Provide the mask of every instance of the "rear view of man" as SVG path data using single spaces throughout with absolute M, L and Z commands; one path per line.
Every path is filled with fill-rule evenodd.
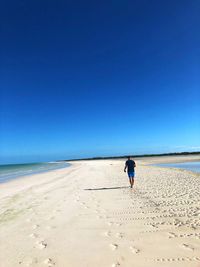
M 127 172 L 128 174 L 129 180 L 131 187 L 132 188 L 134 184 L 134 178 L 135 174 L 134 169 L 136 166 L 135 162 L 132 160 L 131 159 L 129 155 L 127 162 L 126 160 L 125 165 L 124 171 L 125 173 L 127 168 Z

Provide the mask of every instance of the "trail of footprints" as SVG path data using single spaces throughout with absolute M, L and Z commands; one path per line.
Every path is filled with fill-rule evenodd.
M 147 261 L 162 262 L 173 262 L 194 261 L 200 261 L 200 257 L 178 257 L 176 258 L 165 258 L 147 259 Z M 187 226 L 188 221 L 185 223 L 177 219 L 173 220 L 175 221 L 169 222 L 162 222 L 162 221 L 154 223 L 146 223 L 146 225 L 149 225 L 153 227 L 157 227 L 160 225 L 172 225 L 176 227 L 181 227 L 179 226 L 185 225 Z M 121 232 L 114 233 L 113 231 L 109 230 L 103 233 L 106 238 L 111 238 L 113 241 L 113 238 L 121 239 L 125 238 L 125 234 Z M 170 231 L 168 238 L 183 237 L 191 237 L 200 238 L 200 233 L 182 234 L 177 235 L 171 232 Z M 175 215 L 173 214 L 164 214 L 166 215 L 161 215 L 157 216 L 153 215 L 152 217 L 147 216 L 141 217 L 134 217 L 132 220 L 139 220 L 156 218 L 159 219 L 163 217 L 172 217 Z M 120 251 L 121 246 L 119 241 L 115 243 L 111 243 L 109 244 L 110 250 L 114 252 L 116 251 Z M 131 251 L 129 252 L 135 255 L 136 255 L 140 253 L 140 249 L 132 245 L 127 248 Z M 134 215 L 132 212 L 128 211 L 119 211 L 112 214 L 116 216 L 117 215 Z M 191 246 L 185 243 L 183 243 L 179 246 L 185 249 L 190 251 L 194 251 L 194 247 Z M 110 221 L 108 221 L 107 224 L 110 227 L 116 226 L 120 226 L 125 223 L 124 222 L 122 223 Z M 115 261 L 117 262 L 112 264 L 112 267 L 122 266 L 124 264 L 119 261 Z M 132 218 L 122 218 L 120 219 L 124 221 L 128 220 L 131 220 L 131 219 Z M 157 230 L 153 231 L 146 231 L 143 233 L 150 232 L 156 232 Z M 151 212 L 154 213 L 154 214 L 159 211 L 156 210 Z M 99 216 L 99 218 L 104 218 L 103 216 Z M 99 209 L 98 213 L 103 210 Z M 145 212 L 141 212 L 142 215 Z M 98 204 L 98 208 L 100 207 Z M 191 223 L 190 226 L 192 226 Z
M 40 230 L 40 225 L 38 224 L 33 224 L 31 227 L 33 231 L 34 232 L 30 233 L 29 238 L 30 238 L 36 241 L 34 242 L 33 246 L 36 250 L 37 249 L 41 250 L 48 249 L 48 245 L 47 241 L 43 238 L 41 238 L 38 232 L 39 228 Z M 43 265 L 48 267 L 52 267 L 56 265 L 56 264 L 52 257 L 51 259 L 50 257 L 45 259 L 41 262 L 36 258 L 34 258 L 24 261 L 25 265 L 28 266 L 32 266 L 36 264 L 43 264 Z M 47 230 L 51 230 L 55 228 L 55 226 L 49 225 L 47 225 L 46 228 Z M 60 213 L 61 211 L 61 209 L 56 208 L 56 209 L 52 211 L 55 213 Z M 56 219 L 54 218 L 56 217 L 51 215 L 48 219 L 50 221 Z M 30 224 L 32 223 L 32 222 L 31 218 L 29 218 L 25 221 Z M 33 210 L 33 214 L 36 215 L 38 214 Z M 22 265 L 22 261 L 18 263 Z M 46 200 L 47 198 L 48 197 L 43 198 Z
M 108 226 L 125 225 L 126 221 L 149 220 L 161 219 L 163 218 L 172 217 L 172 221 L 161 221 L 144 223 L 144 225 L 148 225 L 158 229 L 150 231 L 145 231 L 142 233 L 151 233 L 156 232 L 163 229 L 159 227 L 163 226 L 175 228 L 184 226 L 188 228 L 196 230 L 200 226 L 200 222 L 198 219 L 194 219 L 195 216 L 199 216 L 199 209 L 191 207 L 183 208 L 172 208 L 164 210 L 165 214 L 160 215 L 154 215 L 161 211 L 154 207 L 155 209 L 151 211 L 148 211 L 147 216 L 136 217 L 135 215 L 139 213 L 136 209 L 134 213 L 130 212 L 131 208 L 132 207 L 128 207 L 126 211 L 116 211 L 112 213 L 114 218 L 118 220 L 123 221 L 122 223 L 117 222 L 108 222 Z M 147 261 L 162 262 L 175 262 L 196 261 L 200 261 L 200 257 L 195 256 L 193 257 L 179 257 L 175 258 L 171 257 L 162 258 L 146 259 Z M 200 239 L 200 233 L 196 232 L 187 234 L 183 233 L 176 234 L 172 232 L 168 232 L 168 238 L 191 238 Z M 104 236 L 109 238 L 114 237 L 122 239 L 125 237 L 125 233 L 117 232 L 115 235 L 111 230 L 104 232 Z M 185 243 L 180 243 L 180 248 L 193 252 L 195 249 L 193 246 Z M 111 243 L 110 247 L 112 251 L 116 251 L 120 250 L 120 242 L 118 243 Z M 133 246 L 128 247 L 132 253 L 136 254 L 140 253 L 140 249 Z M 112 267 L 124 265 L 119 261 L 115 262 L 117 263 L 113 263 Z M 182 217 L 187 217 L 187 220 L 178 220 Z M 118 215 L 124 215 L 124 218 L 117 218 Z M 188 204 L 188 201 L 182 201 L 182 204 Z M 148 216 L 151 212 L 153 216 Z M 144 211 L 139 214 L 145 214 Z
M 29 237 L 36 239 L 38 240 L 35 242 L 35 246 L 33 246 L 37 249 L 41 249 L 40 250 L 46 249 L 48 245 L 46 241 L 44 240 L 46 239 L 40 238 L 39 239 L 39 235 L 36 233 L 31 233 Z M 43 262 L 46 266 L 51 267 L 55 265 L 55 263 L 52 258 L 48 258 L 43 261 Z M 37 229 L 41 226 L 38 225 L 35 225 L 34 224 L 33 229 Z M 30 264 L 27 266 L 31 266 Z
M 116 250 L 120 249 L 120 241 L 118 245 L 118 243 L 112 243 L 110 244 L 110 248 L 112 251 L 116 251 Z M 130 252 L 131 253 L 136 254 L 140 253 L 140 250 L 132 245 L 128 248 Z M 122 239 L 125 236 L 124 233 L 117 232 L 114 236 L 113 234 L 114 237 Z M 112 237 L 112 232 L 110 231 L 106 232 L 105 231 L 105 236 L 108 237 Z M 121 264 L 118 260 L 117 262 L 112 264 L 112 266 L 121 266 Z
M 125 237 L 126 239 L 125 233 L 119 232 L 114 232 L 110 230 L 104 232 L 104 236 L 108 238 L 114 239 L 118 239 L 118 242 L 109 244 L 111 251 L 115 252 L 116 251 L 120 250 L 121 247 L 124 247 L 124 243 L 123 245 L 120 245 L 120 241 L 122 240 L 122 242 Z M 140 253 L 140 250 L 134 246 L 132 245 L 126 248 L 133 254 L 137 254 Z M 121 226 L 121 224 L 112 222 L 108 222 L 108 225 L 111 226 Z M 115 267 L 123 265 L 119 262 L 121 261 L 117 261 L 117 262 L 112 264 L 112 267 Z
M 200 257 L 180 257 L 176 258 L 157 258 L 153 260 L 156 262 L 176 262 L 191 261 L 200 261 Z
M 34 224 L 30 227 L 35 231 L 33 232 L 28 237 L 34 240 L 35 240 L 33 247 L 36 249 L 42 250 L 47 249 L 48 245 L 44 238 L 41 238 L 38 232 L 39 228 L 40 230 L 40 225 L 38 224 Z M 25 260 L 24 261 L 25 265 L 28 266 L 32 266 L 36 264 L 41 264 L 37 258 L 31 258 L 33 259 Z M 44 259 L 42 262 L 44 265 L 45 266 L 50 267 L 55 266 L 55 263 L 53 259 L 49 257 L 49 258 Z M 31 219 L 27 219 L 26 221 L 27 223 L 31 223 Z M 47 227 L 49 230 L 53 228 L 49 226 L 48 226 Z M 21 264 L 24 262 L 20 261 L 19 264 Z M 50 217 L 49 220 L 51 219 Z
M 191 238 L 200 239 L 200 232 L 190 233 L 186 234 L 182 233 L 184 234 L 176 234 L 172 232 L 170 232 L 168 233 L 168 237 L 169 239 L 176 238 Z
M 98 219 L 105 219 L 108 226 L 109 227 L 107 231 L 103 232 L 103 236 L 106 236 L 104 237 L 112 240 L 112 241 L 116 239 L 119 242 L 110 242 L 108 245 L 109 249 L 114 253 L 113 256 L 115 257 L 118 255 L 114 252 L 120 253 L 120 251 L 123 246 L 124 249 L 124 243 L 125 233 L 119 232 L 115 232 L 109 228 L 117 227 L 117 228 L 123 225 L 125 223 L 112 221 L 107 220 L 110 219 L 106 216 L 105 215 L 106 210 L 101 207 L 101 202 L 97 200 L 93 195 L 91 198 L 91 200 L 95 207 L 94 212 L 95 214 L 99 214 L 97 216 Z M 140 250 L 136 247 L 132 245 L 128 246 L 127 247 L 131 254 L 135 254 L 136 255 L 140 253 Z M 78 197 L 76 198 L 76 202 L 80 203 L 80 205 L 84 208 L 90 209 L 90 207 L 83 201 Z M 110 266 L 115 267 L 122 266 L 122 263 L 119 261 L 117 261 Z M 120 244 L 121 240 L 123 245 Z

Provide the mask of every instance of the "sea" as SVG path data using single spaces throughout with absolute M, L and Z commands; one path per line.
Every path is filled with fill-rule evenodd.
M 156 166 L 166 167 L 175 168 L 187 170 L 198 173 L 200 173 L 200 161 L 196 161 L 192 162 L 187 162 L 177 163 L 161 164 L 157 164 Z
M 18 164 L 14 164 L 0 165 L 0 183 L 2 183 L 25 176 L 35 174 L 46 172 L 53 170 L 69 167 L 70 165 L 69 163 L 63 162 L 46 162 L 44 163 L 34 163 Z

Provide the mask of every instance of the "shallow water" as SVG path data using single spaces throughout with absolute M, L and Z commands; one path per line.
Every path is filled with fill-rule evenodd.
M 45 163 L 41 163 L 21 164 L 16 164 L 0 165 L 0 183 L 6 182 L 23 176 L 35 174 L 49 171 L 67 167 L 71 165 L 70 164 L 65 162 L 49 162 Z
M 193 162 L 188 162 L 178 163 L 162 164 L 157 164 L 156 166 L 166 167 L 175 168 L 189 170 L 195 172 L 200 173 L 200 161 L 197 161 Z

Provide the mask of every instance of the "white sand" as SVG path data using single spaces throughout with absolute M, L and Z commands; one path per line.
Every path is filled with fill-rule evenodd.
M 35 266 L 84 267 L 113 267 L 117 266 L 140 267 L 200 267 L 200 175 L 191 172 L 144 165 L 148 163 L 164 161 L 176 161 L 177 157 L 162 158 L 136 159 L 137 167 L 136 183 L 133 190 L 129 188 L 128 179 L 125 173 L 123 173 L 124 161 L 120 160 L 107 160 L 74 162 L 71 167 L 20 179 L 0 185 L 0 267 Z M 199 156 L 194 157 L 185 157 L 185 159 L 193 159 L 200 160 Z

